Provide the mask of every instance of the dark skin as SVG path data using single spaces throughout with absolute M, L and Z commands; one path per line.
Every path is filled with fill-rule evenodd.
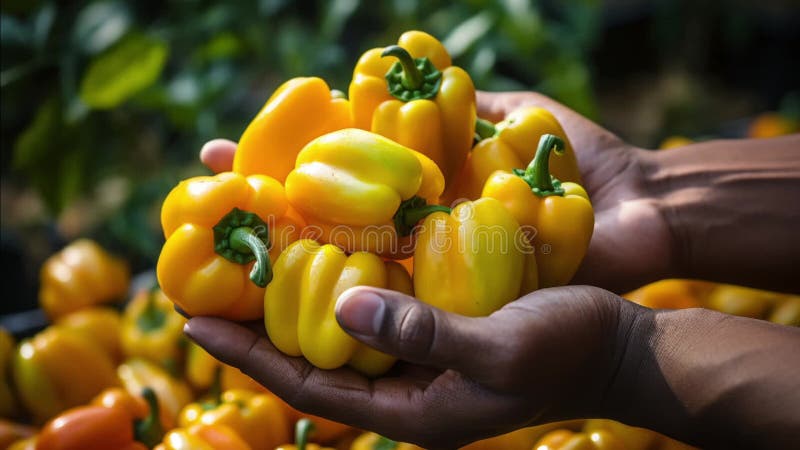
M 363 287 L 350 289 L 338 299 L 336 313 L 340 325 L 356 339 L 403 360 L 386 376 L 371 380 L 349 369 L 319 370 L 300 358 L 286 357 L 272 346 L 259 325 L 251 327 L 216 318 L 191 318 L 185 332 L 218 359 L 237 367 L 299 409 L 430 448 L 450 448 L 529 425 L 570 418 L 605 417 L 649 428 L 702 447 L 747 448 L 788 448 L 800 446 L 800 330 L 700 309 L 673 311 L 644 309 L 613 294 L 662 278 L 682 276 L 799 292 L 800 280 L 791 274 L 800 254 L 796 224 L 800 222 L 800 135 L 764 141 L 717 141 L 664 152 L 650 152 L 635 148 L 560 104 L 534 93 L 479 94 L 480 116 L 495 121 L 522 104 L 548 107 L 562 124 L 577 153 L 580 168 L 597 216 L 591 247 L 574 282 L 604 287 L 572 286 L 539 290 L 511 303 L 488 317 L 468 318 L 443 312 L 397 292 Z M 213 171 L 229 170 L 236 144 L 217 140 L 204 147 L 200 157 Z

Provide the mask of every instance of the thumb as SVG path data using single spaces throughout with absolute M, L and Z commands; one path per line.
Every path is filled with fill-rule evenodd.
M 472 318 L 449 313 L 425 304 L 414 298 L 394 291 L 368 287 L 355 287 L 347 290 L 340 295 L 336 304 L 336 317 L 341 327 L 355 338 L 371 347 L 409 362 L 445 369 L 454 369 L 471 378 L 478 379 L 485 377 L 488 370 L 495 365 L 490 360 L 496 353 L 498 339 L 488 328 L 487 318 Z

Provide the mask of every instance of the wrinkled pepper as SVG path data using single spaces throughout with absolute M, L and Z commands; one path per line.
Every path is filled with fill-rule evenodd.
M 91 340 L 103 348 L 115 363 L 120 361 L 122 356 L 120 332 L 121 324 L 121 318 L 119 313 L 115 310 L 109 307 L 91 307 L 74 312 L 66 315 L 57 320 L 56 324 L 63 328 L 76 332 Z
M 383 260 L 374 254 L 359 251 L 348 256 L 338 247 L 331 245 L 321 245 L 312 240 L 304 239 L 295 242 L 282 253 L 275 265 L 275 277 L 267 288 L 264 299 L 265 327 L 270 340 L 280 351 L 291 356 L 303 356 L 313 364 L 323 369 L 333 369 L 347 364 L 367 375 L 378 375 L 389 369 L 396 359 L 357 342 L 339 326 L 334 313 L 337 297 L 348 288 L 363 285 L 390 289 L 412 295 L 412 285 L 409 274 L 396 262 Z
M 563 137 L 565 149 L 563 156 L 550 155 L 550 172 L 562 181 L 581 184 L 581 179 L 574 151 L 561 125 L 549 111 L 543 108 L 530 106 L 516 109 L 502 121 L 494 125 L 479 118 L 476 124 L 476 136 L 479 140 L 472 149 L 458 176 L 453 188 L 447 192 L 445 197 L 448 202 L 459 199 L 475 199 L 480 197 L 485 183 L 496 170 L 510 171 L 515 168 L 524 167 L 534 158 L 537 148 L 535 144 L 543 134 L 552 134 Z
M 13 377 L 19 398 L 25 409 L 31 414 L 34 423 L 40 424 L 67 409 L 86 403 L 105 388 L 119 385 L 111 358 L 101 347 L 78 333 L 56 326 L 50 326 L 30 339 L 22 340 L 16 352 L 12 366 Z
M 593 232 L 594 222 L 593 208 L 584 189 L 578 183 L 562 182 L 549 173 L 549 163 L 551 151 L 559 155 L 565 153 L 566 145 L 562 139 L 554 135 L 544 134 L 539 141 L 536 155 L 526 169 L 516 169 L 512 172 L 497 171 L 486 182 L 481 195 L 499 200 L 524 229 L 534 249 L 538 276 L 538 285 L 542 288 L 565 285 L 570 281 L 577 270 L 587 250 Z
M 130 276 L 129 269 L 126 263 L 108 253 L 97 243 L 88 239 L 80 239 L 73 242 L 46 260 L 40 271 L 40 279 L 39 304 L 51 320 L 86 307 L 115 301 L 123 298 L 127 292 Z
M 272 450 L 289 438 L 288 432 L 289 424 L 284 409 L 279 401 L 272 395 L 242 390 L 228 390 L 215 397 L 204 402 L 194 403 L 187 406 L 181 411 L 179 419 L 179 426 L 186 427 L 198 424 L 215 425 L 220 424 L 228 426 L 234 431 L 254 450 Z
M 11 380 L 8 378 L 9 368 L 12 361 L 12 353 L 15 345 L 15 341 L 12 335 L 4 328 L 0 327 L 0 417 L 7 418 L 16 418 L 21 412 L 10 383 Z
M 191 402 L 193 397 L 191 390 L 185 381 L 174 377 L 160 366 L 148 360 L 141 358 L 132 358 L 117 366 L 117 373 L 125 389 L 135 396 L 146 388 L 152 389 L 158 398 L 159 416 L 175 423 L 182 408 Z
M 124 405 L 120 404 L 110 407 L 95 404 L 76 408 L 66 411 L 46 424 L 37 438 L 36 450 L 75 450 L 98 449 L 143 450 L 151 448 L 159 442 L 163 434 L 158 418 L 153 414 L 157 409 L 157 400 L 152 390 L 144 390 L 143 395 L 147 400 L 150 414 L 145 417 L 136 416 L 141 410 L 132 411 Z
M 288 206 L 283 187 L 277 180 L 261 175 L 242 176 L 231 171 L 212 176 L 195 177 L 183 181 L 169 193 L 162 206 L 161 221 L 166 240 L 157 263 L 157 275 L 160 286 L 166 295 L 189 315 L 210 315 L 235 320 L 253 320 L 261 317 L 264 288 L 271 278 L 271 258 L 275 258 L 284 247 L 299 237 L 304 222 Z
M 126 357 L 143 357 L 166 367 L 176 367 L 181 360 L 185 341 L 183 330 L 186 319 L 175 311 L 173 304 L 157 286 L 150 289 L 144 289 L 139 291 L 125 308 L 120 332 L 123 349 Z
M 288 444 L 279 446 L 274 450 L 335 450 L 327 447 L 322 447 L 313 443 L 309 443 L 309 439 L 315 432 L 316 428 L 313 422 L 308 419 L 301 419 L 296 423 L 295 430 L 295 444 L 293 445 Z
M 251 450 L 250 446 L 229 427 L 222 425 L 209 425 L 202 424 L 184 428 L 178 428 L 167 433 L 162 442 L 153 450 Z
M 239 141 L 233 164 L 233 171 L 246 175 L 263 174 L 283 182 L 290 171 L 294 168 L 295 158 L 302 148 L 313 139 L 329 132 L 353 126 L 349 102 L 336 91 L 332 91 L 322 79 L 313 77 L 291 79 L 280 86 L 272 95 L 244 132 Z
M 372 432 L 367 432 L 358 436 L 353 442 L 349 450 L 423 450 L 422 448 L 410 443 L 396 442 Z
M 309 225 L 305 236 L 336 245 L 349 252 L 368 251 L 388 257 L 404 258 L 412 251 L 408 230 L 426 213 L 438 205 L 426 205 L 421 199 L 435 203 L 444 188 L 442 174 L 434 163 L 423 155 L 377 134 L 357 129 L 345 129 L 322 136 L 309 143 L 298 155 L 295 168 L 286 178 L 286 195 L 290 204 L 302 215 Z
M 451 58 L 444 46 L 429 34 L 419 31 L 408 31 L 400 36 L 397 45 L 372 49 L 363 54 L 356 65 L 349 91 L 355 127 L 375 132 L 423 153 L 432 159 L 440 168 L 448 185 L 464 163 L 472 144 L 476 115 L 475 90 L 472 80 L 464 70 L 452 65 Z
M 482 198 L 473 202 L 464 202 L 457 205 L 450 214 L 443 212 L 435 212 L 425 218 L 419 229 L 414 257 L 414 290 L 417 298 L 443 310 L 469 316 L 483 316 L 488 315 L 519 296 L 523 287 L 526 242 L 518 223 L 499 201 L 492 198 Z

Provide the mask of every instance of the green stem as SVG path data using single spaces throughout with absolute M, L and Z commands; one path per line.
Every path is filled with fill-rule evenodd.
M 156 285 L 148 291 L 147 303 L 141 315 L 136 320 L 137 325 L 143 332 L 148 333 L 161 329 L 166 321 L 166 315 L 163 310 L 159 309 L 156 305 L 156 301 L 155 297 L 159 287 Z
M 148 416 L 143 419 L 135 421 L 134 428 L 135 439 L 150 448 L 154 447 L 160 443 L 165 433 L 159 418 L 159 407 L 157 398 L 155 392 L 150 387 L 145 387 L 142 392 L 142 395 L 148 404 L 149 408 Z
M 452 211 L 449 207 L 434 204 L 430 205 L 426 204 L 424 199 L 415 196 L 407 200 L 403 201 L 395 214 L 393 219 L 395 227 L 399 236 L 406 236 L 410 235 L 414 227 L 420 221 L 429 215 L 435 212 L 444 212 L 448 214 Z
M 417 68 L 415 60 L 411 56 L 408 51 L 401 47 L 396 45 L 392 45 L 385 48 L 381 55 L 382 57 L 391 56 L 397 58 L 402 67 L 401 83 L 407 90 L 417 90 L 421 88 L 424 82 L 424 78 L 422 72 Z
M 303 418 L 297 421 L 295 429 L 295 442 L 297 450 L 305 450 L 309 439 L 309 435 L 315 431 L 315 427 L 312 421 L 306 418 Z
M 215 252 L 232 262 L 239 264 L 245 264 L 255 260 L 256 261 L 249 275 L 250 279 L 259 287 L 265 287 L 272 278 L 272 270 L 268 252 L 269 242 L 269 230 L 267 226 L 256 214 L 234 208 L 214 226 Z
M 564 153 L 565 145 L 564 141 L 560 137 L 550 134 L 545 134 L 541 136 L 534 159 L 530 163 L 524 172 L 520 170 L 514 170 L 515 174 L 521 176 L 531 187 L 532 192 L 540 197 L 555 195 L 564 195 L 564 190 L 561 186 L 561 182 L 550 174 L 549 165 L 550 152 L 553 151 L 559 156 Z
M 497 130 L 495 126 L 492 122 L 483 119 L 477 118 L 475 126 L 475 132 L 478 137 L 478 141 L 490 138 L 496 136 Z
M 233 230 L 230 236 L 230 244 L 231 248 L 241 253 L 245 253 L 249 250 L 255 257 L 256 261 L 248 277 L 259 287 L 265 287 L 272 277 L 271 264 L 267 247 L 254 233 L 254 230 L 248 227 L 240 227 Z

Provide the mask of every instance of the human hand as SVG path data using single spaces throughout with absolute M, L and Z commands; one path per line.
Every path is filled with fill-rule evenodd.
M 185 329 L 188 335 L 216 358 L 243 371 L 297 409 L 379 433 L 395 440 L 415 443 L 426 448 L 455 448 L 468 442 L 531 425 L 563 419 L 598 415 L 603 407 L 604 395 L 611 384 L 624 347 L 617 339 L 626 336 L 636 307 L 601 289 L 584 286 L 572 286 L 538 291 L 511 303 L 488 317 L 472 318 L 447 313 L 396 292 L 366 287 L 353 288 L 341 295 L 335 309 L 340 325 L 357 340 L 402 359 L 388 375 L 371 380 L 351 369 L 320 370 L 303 359 L 285 356 L 272 345 L 259 325 L 251 327 L 221 319 L 204 317 L 192 318 Z

